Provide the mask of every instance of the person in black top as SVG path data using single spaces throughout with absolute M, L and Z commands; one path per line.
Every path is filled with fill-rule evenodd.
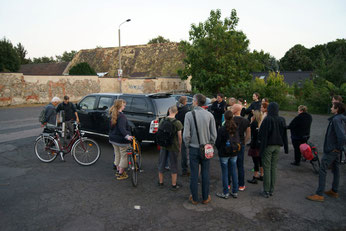
M 75 105 L 73 103 L 69 102 L 69 98 L 66 94 L 63 99 L 64 99 L 62 103 L 59 104 L 56 110 L 57 114 L 57 119 L 58 123 L 60 122 L 59 117 L 59 112 L 64 111 L 64 114 L 61 122 L 65 122 L 68 132 L 67 132 L 65 128 L 65 137 L 72 137 L 74 133 L 73 121 L 77 121 L 79 124 L 79 120 L 78 113 L 77 113 Z
M 223 94 L 219 94 L 221 93 L 217 94 L 217 100 L 213 103 L 211 107 L 211 112 L 212 110 L 215 119 L 216 125 L 216 129 L 217 129 L 221 126 L 222 122 L 222 115 L 225 113 L 226 107 L 227 106 L 225 101 L 222 99 L 224 98 Z
M 249 107 L 245 110 L 245 113 L 249 115 L 248 118 L 249 121 L 251 121 L 251 117 L 253 116 L 253 111 L 257 110 L 260 111 L 261 107 L 261 101 L 259 100 L 260 94 L 256 92 L 254 93 L 253 94 L 253 101 Z
M 298 108 L 298 116 L 297 116 L 292 120 L 287 128 L 291 130 L 291 137 L 293 148 L 294 146 L 295 161 L 290 164 L 298 166 L 300 165 L 301 155 L 300 148 L 299 148 L 301 144 L 306 143 L 309 138 L 310 134 L 310 130 L 312 121 L 312 117 L 311 115 L 307 113 L 307 107 L 301 104 Z

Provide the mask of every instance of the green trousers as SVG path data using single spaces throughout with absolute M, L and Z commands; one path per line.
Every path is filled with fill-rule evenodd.
M 278 158 L 280 149 L 280 145 L 271 145 L 267 146 L 263 154 L 262 158 L 264 173 L 263 187 L 265 192 L 269 192 L 273 193 L 276 179 L 276 173 Z

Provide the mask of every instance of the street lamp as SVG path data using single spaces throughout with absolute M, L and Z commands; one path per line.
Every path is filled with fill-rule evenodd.
M 120 26 L 125 23 L 128 22 L 132 21 L 130 20 L 132 19 L 127 19 L 126 21 L 122 22 L 119 26 L 118 30 L 119 44 L 119 65 L 118 74 L 120 82 L 120 93 L 122 93 L 122 75 L 121 60 L 121 46 L 120 31 Z

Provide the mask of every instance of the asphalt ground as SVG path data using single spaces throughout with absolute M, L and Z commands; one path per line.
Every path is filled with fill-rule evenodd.
M 196 207 L 188 202 L 189 190 L 189 178 L 178 176 L 178 181 L 184 186 L 176 192 L 170 190 L 170 172 L 165 172 L 165 187 L 161 188 L 157 187 L 158 178 L 157 173 L 158 151 L 155 145 L 143 144 L 143 171 L 139 176 L 139 184 L 137 188 L 133 187 L 130 180 L 116 181 L 112 167 L 113 151 L 107 139 L 94 137 L 101 147 L 101 157 L 94 165 L 85 167 L 78 165 L 70 155 L 66 155 L 66 162 L 62 162 L 59 158 L 48 164 L 40 162 L 34 153 L 34 142 L 41 129 L 37 121 L 41 107 L 28 107 L 24 108 L 0 108 L 0 231 L 21 230 L 346 230 L 346 165 L 341 166 L 340 186 L 338 199 L 326 197 L 324 203 L 308 201 L 305 197 L 315 192 L 318 184 L 318 175 L 314 174 L 310 162 L 303 162 L 300 167 L 289 165 L 293 160 L 293 148 L 291 144 L 288 156 L 281 150 L 278 167 L 276 190 L 274 196 L 267 199 L 259 196 L 263 184 L 252 185 L 247 183 L 245 192 L 239 192 L 238 198 L 220 199 L 214 194 L 221 191 L 221 172 L 218 157 L 212 158 L 210 168 L 210 190 L 212 201 L 207 205 L 198 204 Z M 326 115 L 313 115 L 313 122 L 311 132 L 311 140 L 319 148 L 320 158 L 325 132 L 328 124 Z M 246 155 L 245 160 L 246 179 L 251 179 L 253 164 L 251 158 Z M 295 116 L 295 112 L 279 112 L 286 118 L 287 124 Z M 331 187 L 332 173 L 328 171 L 326 190 Z

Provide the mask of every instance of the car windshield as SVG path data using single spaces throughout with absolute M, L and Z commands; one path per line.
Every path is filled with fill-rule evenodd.
M 166 115 L 169 108 L 171 106 L 175 105 L 176 103 L 175 99 L 171 97 L 166 97 L 168 98 L 157 98 L 153 99 L 154 103 L 155 103 L 158 110 L 158 115 Z

